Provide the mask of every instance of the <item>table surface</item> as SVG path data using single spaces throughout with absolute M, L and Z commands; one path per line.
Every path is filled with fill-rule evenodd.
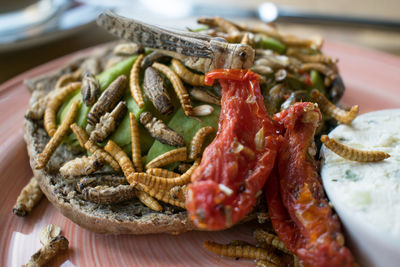
M 0 84 L 21 73 L 34 67 L 69 53 L 102 43 L 116 39 L 94 24 L 84 28 L 85 29 L 67 37 L 44 44 L 21 50 L 10 52 L 0 53 Z M 285 32 L 305 37 L 307 36 L 320 35 L 329 41 L 339 42 L 378 50 L 400 56 L 400 29 L 396 32 L 356 27 L 332 25 L 317 25 L 294 23 L 286 23 L 278 23 L 278 28 Z M 325 1 L 307 0 L 301 1 L 301 6 L 298 1 L 288 0 L 275 0 L 276 4 L 287 5 L 311 12 L 332 13 L 347 15 L 376 17 L 386 19 L 400 19 L 400 2 L 396 0 L 375 1 L 373 0 L 353 0 L 350 5 L 347 0 L 338 0 L 334 3 Z M 247 6 L 256 6 L 263 1 L 257 0 L 250 0 L 245 2 Z M 221 0 L 223 3 L 227 2 L 231 3 L 233 1 Z M 207 0 L 202 0 L 202 3 L 207 2 Z

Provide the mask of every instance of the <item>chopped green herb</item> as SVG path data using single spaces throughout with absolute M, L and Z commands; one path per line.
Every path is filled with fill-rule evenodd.
M 352 181 L 358 181 L 359 179 L 359 177 L 354 172 L 349 169 L 348 168 L 345 172 L 345 178 Z

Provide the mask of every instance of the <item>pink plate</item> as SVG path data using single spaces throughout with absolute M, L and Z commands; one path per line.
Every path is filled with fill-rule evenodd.
M 22 74 L 0 86 L 0 186 L 0 245 L 1 251 L 0 266 L 20 266 L 28 262 L 30 256 L 41 247 L 38 236 L 41 228 L 50 223 L 59 225 L 70 242 L 70 250 L 50 263 L 55 266 L 125 266 L 131 265 L 146 266 L 235 266 L 239 265 L 252 266 L 252 261 L 228 259 L 215 256 L 202 248 L 202 241 L 211 240 L 226 243 L 234 239 L 239 239 L 252 242 L 252 226 L 238 226 L 232 229 L 220 232 L 190 232 L 178 236 L 164 235 L 147 235 L 141 236 L 119 235 L 121 236 L 95 234 L 80 227 L 66 218 L 44 199 L 31 215 L 25 218 L 14 216 L 11 211 L 19 192 L 32 176 L 22 132 L 23 117 L 30 96 L 23 83 L 24 79 L 36 76 L 58 68 L 75 56 L 88 53 L 89 49 L 63 57 Z M 339 64 L 341 73 L 347 88 L 343 101 L 347 104 L 359 104 L 362 113 L 378 109 L 393 108 L 400 108 L 400 59 L 386 54 L 335 43 L 327 43 L 325 47 L 326 53 L 340 59 Z

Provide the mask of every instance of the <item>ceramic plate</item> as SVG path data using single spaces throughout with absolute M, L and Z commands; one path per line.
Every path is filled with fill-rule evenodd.
M 214 255 L 202 248 L 202 241 L 211 240 L 225 243 L 236 238 L 253 243 L 251 235 L 254 226 L 238 226 L 226 231 L 216 232 L 204 232 L 194 231 L 177 236 L 165 235 L 145 235 L 141 236 L 125 235 L 109 235 L 95 234 L 80 227 L 66 218 L 44 198 L 28 217 L 22 218 L 13 215 L 11 211 L 19 192 L 32 176 L 32 172 L 30 168 L 22 131 L 23 118 L 30 96 L 23 83 L 24 79 L 36 76 L 58 68 L 76 56 L 88 53 L 88 49 L 80 52 L 58 59 L 27 72 L 7 82 L 0 86 L 0 204 L 0 245 L 1 251 L 0 266 L 20 266 L 28 262 L 30 256 L 41 247 L 38 236 L 41 228 L 50 223 L 59 225 L 70 242 L 70 250 L 52 261 L 50 265 L 59 266 L 126 266 L 130 265 L 145 266 L 238 266 L 253 266 L 252 261 L 221 258 Z M 329 55 L 339 58 L 339 68 L 347 88 L 343 101 L 346 105 L 359 104 L 362 113 L 378 109 L 393 108 L 400 108 L 400 59 L 386 54 L 335 43 L 326 43 L 325 52 Z

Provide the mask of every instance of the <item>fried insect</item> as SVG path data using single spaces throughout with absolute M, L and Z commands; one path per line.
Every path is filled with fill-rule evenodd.
M 101 204 L 110 204 L 117 203 L 132 199 L 136 196 L 135 189 L 130 185 L 119 185 L 115 187 L 111 187 L 106 185 L 101 185 L 94 187 L 85 187 L 82 191 L 82 195 L 83 199 L 94 203 Z
M 178 186 L 188 184 L 190 181 L 190 177 L 191 175 L 198 166 L 200 162 L 200 159 L 196 159 L 196 160 L 190 169 L 186 172 L 178 177 L 174 178 L 167 178 L 155 176 L 151 175 L 147 173 L 134 173 L 128 178 L 128 182 L 131 179 L 146 186 L 150 188 L 155 188 L 166 189 L 170 188 L 174 186 Z
M 93 140 L 89 139 L 88 140 L 84 145 L 85 149 L 86 149 L 91 153 L 97 157 L 97 158 L 104 159 L 111 168 L 116 172 L 120 172 L 121 169 L 118 163 L 112 156 L 97 145 Z M 80 128 L 83 132 L 84 130 Z
M 125 101 L 120 101 L 118 105 L 113 109 L 111 113 L 108 112 L 102 116 L 101 117 L 99 123 L 97 123 L 93 131 L 91 132 L 90 137 L 94 142 L 100 143 L 104 141 L 117 127 L 123 118 L 127 110 L 128 109 Z
M 212 134 L 210 133 L 214 132 L 214 128 L 210 126 L 206 126 L 206 127 L 201 128 L 197 131 L 192 140 L 190 144 L 189 160 L 190 159 L 192 159 L 193 160 L 201 156 L 201 150 L 205 139 L 207 135 Z
M 274 264 L 279 265 L 280 261 L 279 257 L 274 253 L 266 249 L 262 248 L 258 248 L 254 246 L 248 245 L 225 245 L 210 241 L 206 241 L 202 244 L 206 249 L 218 255 L 222 256 L 238 258 L 242 258 L 262 260 L 266 260 Z
M 95 187 L 101 185 L 105 186 L 116 187 L 120 185 L 128 185 L 128 183 L 125 177 L 123 176 L 107 176 L 101 175 L 103 176 L 95 177 L 89 177 L 81 178 L 79 182 L 77 183 L 76 188 L 77 192 L 82 192 L 83 189 L 87 187 Z
M 170 57 L 162 53 L 157 51 L 154 51 L 149 54 L 145 56 L 141 64 L 142 69 L 143 68 L 147 68 L 151 66 L 154 62 L 158 62 L 162 63 L 163 62 L 165 63 Z
M 156 200 L 151 196 L 147 192 L 139 190 L 136 190 L 136 194 L 139 200 L 148 207 L 153 210 L 158 211 L 162 211 L 163 209 L 161 205 L 159 204 L 157 200 Z M 141 188 L 144 190 L 150 191 L 147 189 L 149 188 L 143 187 Z
M 139 117 L 141 123 L 149 132 L 153 138 L 164 144 L 168 144 L 168 145 L 176 147 L 180 147 L 185 146 L 185 142 L 182 136 L 169 127 L 161 120 L 154 117 L 151 113 L 146 111 L 141 113 Z
M 338 60 L 330 57 L 326 55 L 322 54 L 304 54 L 297 50 L 298 49 L 289 48 L 286 53 L 288 56 L 292 56 L 304 62 L 311 63 L 315 63 L 332 64 L 336 64 Z
M 171 193 L 166 190 L 159 190 L 154 188 L 150 189 L 149 187 L 145 187 L 141 185 L 139 187 L 150 196 L 154 198 L 164 202 L 178 207 L 185 208 L 185 204 L 184 201 L 182 201 L 173 197 L 173 195 L 171 195 Z
M 180 174 L 170 171 L 166 169 L 158 168 L 150 168 L 146 170 L 146 173 L 151 175 L 160 177 L 169 178 L 175 178 L 180 176 Z
M 214 109 L 212 106 L 208 105 L 201 105 L 194 107 L 192 112 L 192 116 L 196 116 L 200 117 L 203 116 L 207 116 L 213 113 Z
M 28 215 L 31 210 L 38 204 L 43 194 L 41 190 L 38 182 L 36 178 L 32 177 L 29 182 L 22 190 L 20 194 L 17 199 L 16 203 L 13 208 L 13 213 L 18 216 L 24 216 Z
M 330 79 L 332 81 L 336 79 L 337 77 L 337 71 L 335 71 L 335 69 L 329 67 L 323 64 L 319 63 L 303 63 L 299 69 L 299 70 L 304 71 L 316 70 L 320 72 Z
M 59 170 L 60 174 L 64 177 L 79 176 L 88 175 L 98 170 L 103 166 L 105 162 L 103 158 L 98 158 L 96 154 L 93 155 L 89 157 L 85 156 L 78 158 L 73 159 L 65 163 Z
M 36 169 L 40 169 L 44 168 L 50 159 L 50 158 L 58 146 L 61 144 L 62 140 L 67 133 L 71 125 L 74 121 L 80 105 L 80 100 L 75 100 L 72 104 L 64 120 L 46 145 L 44 149 L 37 159 L 37 164 Z
M 55 85 L 55 89 L 61 88 L 70 84 L 70 83 L 77 82 L 82 74 L 82 71 L 79 67 L 75 72 L 63 74 L 57 81 Z
M 221 28 L 222 31 L 228 33 L 231 38 L 230 42 L 231 41 L 236 42 L 240 41 L 241 35 L 241 34 L 239 30 L 236 25 L 231 22 L 220 17 L 216 17 L 212 18 L 198 18 L 197 23 L 207 25 L 211 27 L 216 27 Z
M 130 86 L 131 94 L 133 98 L 137 104 L 140 109 L 144 106 L 144 102 L 142 94 L 142 90 L 141 88 L 139 78 L 140 80 L 140 66 L 144 56 L 142 53 L 136 60 L 131 70 L 130 75 Z
M 177 199 L 183 202 L 184 203 L 186 199 L 186 194 L 187 186 L 185 185 L 181 186 L 175 186 L 171 188 L 169 192 L 173 199 Z
M 77 139 L 81 147 L 85 147 L 85 143 L 87 142 L 89 138 L 86 132 L 80 127 L 75 123 L 73 123 L 70 127 Z
M 266 260 L 255 260 L 255 266 L 258 267 L 273 267 L 277 266 L 277 265 L 270 262 Z
M 96 78 L 92 73 L 86 73 L 83 78 L 82 80 L 82 84 L 81 91 L 83 101 L 86 106 L 90 106 L 94 104 L 96 101 L 100 92 L 100 86 L 99 82 Z
M 101 71 L 101 65 L 99 57 L 95 56 L 96 57 L 90 57 L 83 62 L 81 66 L 82 72 L 84 74 L 89 73 L 93 75 L 96 75 L 100 73 Z
M 290 254 L 291 254 L 284 244 L 277 235 L 269 233 L 265 231 L 260 229 L 256 229 L 254 233 L 253 232 L 253 236 L 258 243 L 265 243 L 285 253 Z
M 42 248 L 34 254 L 31 257 L 29 261 L 26 265 L 28 267 L 37 267 L 45 265 L 45 264 L 63 250 L 67 250 L 69 245 L 69 243 L 67 239 L 63 236 L 58 235 L 52 239 L 51 240 L 48 244 L 42 246 Z
M 27 118 L 33 120 L 39 120 L 43 118 L 49 97 L 45 91 L 43 90 L 36 90 L 32 92 L 32 94 L 31 98 L 29 102 L 29 107 L 25 114 L 25 118 Z
M 203 75 L 197 74 L 192 72 L 185 67 L 180 61 L 176 59 L 172 59 L 171 64 L 172 67 L 176 74 L 185 82 L 193 86 L 204 86 L 204 80 L 205 76 Z
M 181 174 L 185 173 L 188 169 L 189 170 L 192 165 L 192 164 L 187 163 L 183 162 L 181 164 L 180 162 L 177 168 L 177 172 Z
M 186 147 L 184 147 L 180 148 L 174 149 L 158 156 L 146 164 L 146 169 L 153 168 L 161 167 L 175 162 L 184 161 L 187 159 L 187 151 Z
M 113 53 L 118 56 L 130 56 L 135 55 L 139 53 L 143 53 L 144 51 L 143 47 L 140 46 L 134 43 L 123 43 L 115 46 L 114 50 L 113 48 Z
M 42 245 L 46 245 L 50 243 L 52 239 L 61 234 L 61 229 L 59 226 L 51 224 L 49 224 L 41 229 L 39 236 L 40 237 L 40 241 Z
M 318 103 L 319 107 L 323 112 L 332 117 L 340 123 L 346 124 L 348 125 L 357 117 L 359 110 L 359 109 L 358 105 L 352 106 L 350 110 L 348 111 L 343 110 L 339 108 L 328 100 L 324 95 L 314 88 L 311 93 L 311 99 L 317 103 Z
M 180 102 L 183 110 L 186 116 L 190 116 L 192 112 L 192 107 L 190 103 L 190 99 L 186 89 L 182 83 L 182 82 L 176 73 L 166 66 L 157 62 L 154 62 L 152 66 L 152 67 L 166 75 L 172 84 Z
M 142 162 L 141 153 L 140 139 L 139 132 L 138 124 L 136 120 L 136 117 L 131 113 L 129 113 L 130 131 L 131 142 L 132 152 L 132 161 L 136 170 L 140 172 L 143 170 L 143 166 Z
M 147 67 L 144 74 L 143 88 L 145 96 L 151 101 L 156 109 L 162 114 L 169 114 L 173 112 L 174 107 L 171 100 L 166 88 L 165 88 L 163 79 L 160 74 L 157 70 L 151 67 Z
M 321 135 L 321 142 L 329 149 L 338 155 L 345 159 L 353 161 L 362 162 L 374 162 L 381 161 L 391 156 L 388 153 L 380 151 L 371 151 L 359 150 L 342 144 L 333 139 L 330 138 L 326 135 Z
M 81 87 L 81 83 L 80 82 L 76 82 L 68 85 L 64 87 L 59 90 L 55 91 L 55 95 L 52 96 L 48 101 L 44 115 L 44 126 L 49 136 L 53 136 L 55 133 L 57 128 L 56 119 L 56 114 L 59 108 L 68 96 L 69 96 Z
M 111 140 L 109 140 L 104 148 L 105 151 L 107 152 L 117 161 L 129 183 L 133 186 L 136 184 L 132 182 L 131 176 L 135 171 L 135 170 L 131 161 L 125 152 L 115 143 Z
M 208 90 L 204 88 L 201 88 L 195 87 L 189 90 L 189 92 L 190 96 L 194 98 L 196 100 L 202 101 L 210 104 L 221 105 L 221 100 L 219 97 L 212 93 Z
M 245 33 L 242 38 L 240 42 L 242 44 L 244 44 L 249 45 L 250 43 L 249 34 L 247 33 Z
M 125 75 L 121 75 L 115 79 L 101 95 L 98 100 L 91 109 L 87 117 L 87 121 L 88 125 L 93 126 L 97 124 L 101 116 L 113 109 L 122 97 L 127 83 L 127 79 Z

